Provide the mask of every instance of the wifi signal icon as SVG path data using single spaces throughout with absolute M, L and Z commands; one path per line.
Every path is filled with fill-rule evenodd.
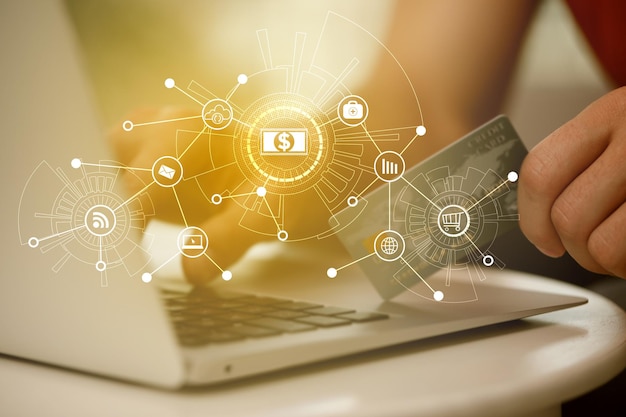
M 110 223 L 108 217 L 102 212 L 98 211 L 94 211 L 93 213 L 92 211 L 92 227 L 95 229 L 109 229 L 110 225 Z
M 90 208 L 85 215 L 85 227 L 92 235 L 101 237 L 109 234 L 114 230 L 116 223 L 116 219 L 114 211 L 109 207 L 102 205 L 97 205 Z

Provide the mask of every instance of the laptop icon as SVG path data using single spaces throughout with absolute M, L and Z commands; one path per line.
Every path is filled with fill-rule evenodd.
M 203 236 L 195 234 L 193 235 L 185 235 L 182 237 L 183 241 L 181 248 L 184 250 L 188 249 L 191 250 L 196 249 L 200 250 L 204 248 L 203 241 Z

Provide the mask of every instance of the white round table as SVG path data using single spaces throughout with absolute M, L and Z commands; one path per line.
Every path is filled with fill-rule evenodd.
M 588 304 L 523 320 L 407 344 L 371 353 L 290 370 L 220 386 L 167 392 L 0 356 L 0 416 L 148 416 L 152 417 L 193 416 L 275 416 L 296 417 L 323 416 L 478 416 L 559 416 L 561 403 L 590 391 L 616 376 L 626 366 L 626 316 L 621 309 L 606 299 L 587 290 L 551 280 L 509 271 L 498 272 L 512 286 L 581 295 L 590 299 Z

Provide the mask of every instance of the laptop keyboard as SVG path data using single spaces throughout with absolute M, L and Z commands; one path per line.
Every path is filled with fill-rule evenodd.
M 231 342 L 251 338 L 269 337 L 289 333 L 293 333 L 360 324 L 390 318 L 386 314 L 371 312 L 358 312 L 352 309 L 315 304 L 301 301 L 243 294 L 217 292 L 205 289 L 198 289 L 186 294 L 166 291 L 162 293 L 180 343 L 184 346 L 195 347 L 209 344 Z

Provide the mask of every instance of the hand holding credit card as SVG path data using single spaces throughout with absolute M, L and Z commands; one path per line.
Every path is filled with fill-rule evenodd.
M 395 161 L 391 158 L 378 158 L 376 169 L 379 175 L 387 175 L 386 183 L 359 200 L 357 207 L 349 207 L 337 213 L 331 221 L 343 226 L 336 234 L 384 299 L 390 299 L 407 290 L 426 298 L 447 302 L 466 302 L 478 299 L 476 285 L 486 278 L 484 268 L 503 268 L 505 263 L 496 256 L 497 250 L 491 247 L 497 237 L 518 226 L 516 182 L 518 172 L 527 151 L 507 117 L 498 116 L 422 162 L 402 172 L 402 160 Z M 446 270 L 435 278 L 428 279 L 435 271 Z M 363 211 L 354 219 L 354 210 Z

